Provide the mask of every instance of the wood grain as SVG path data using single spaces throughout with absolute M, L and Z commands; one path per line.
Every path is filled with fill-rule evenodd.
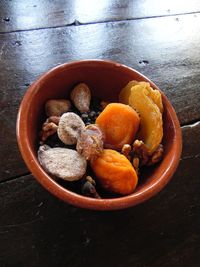
M 1 146 L 0 157 L 2 164 L 0 171 L 0 180 L 19 175 L 27 171 L 19 154 L 16 141 L 15 132 L 15 125 L 18 108 L 21 100 L 29 84 L 33 82 L 39 75 L 58 64 L 75 60 L 90 58 L 96 58 L 111 59 L 127 65 L 134 68 L 150 78 L 165 92 L 175 109 L 182 125 L 187 124 L 200 119 L 200 93 L 199 89 L 200 75 L 199 51 L 198 46 L 200 39 L 200 15 L 187 15 L 183 17 L 179 17 L 178 21 L 173 18 L 157 18 L 145 20 L 139 20 L 128 22 L 120 22 L 81 26 L 73 26 L 64 28 L 39 30 L 28 32 L 12 33 L 0 35 L 0 79 L 1 83 L 0 92 L 0 102 L 1 110 L 0 123 L 3 129 L 0 133 L 0 142 Z M 163 30 L 166 25 L 168 25 L 167 29 Z
M 93 266 L 140 267 L 199 267 L 200 257 L 198 252 L 200 248 L 199 236 L 200 230 L 200 181 L 199 177 L 200 147 L 199 139 L 200 133 L 200 53 L 199 49 L 200 39 L 200 0 L 185 1 L 175 0 L 162 1 L 158 0 L 54 0 L 0 0 L 0 7 L 0 267 L 11 267 Z M 61 63 L 88 58 L 111 59 L 134 68 L 150 78 L 162 89 L 172 103 L 183 126 L 183 151 L 179 166 L 173 178 L 163 191 L 147 202 L 135 207 L 120 211 L 110 212 L 99 212 L 80 209 L 61 202 L 39 185 L 27 169 L 20 155 L 16 140 L 15 127 L 17 114 L 20 102 L 29 85 L 43 73 Z
M 138 206 L 123 211 L 109 212 L 102 212 L 88 211 L 71 206 L 56 199 L 38 184 L 33 177 L 29 175 L 0 184 L 0 266 L 64 266 L 73 264 L 73 266 L 101 266 L 110 265 L 121 266 L 122 261 L 126 267 L 133 266 L 171 267 L 198 266 L 200 258 L 196 251 L 199 244 L 200 217 L 199 219 L 200 205 L 199 192 L 200 188 L 199 171 L 200 146 L 196 141 L 200 133 L 200 122 L 189 126 L 183 126 L 183 152 L 179 167 L 173 178 L 164 190 L 147 202 Z
M 125 0 L 121 1 L 107 0 L 71 0 L 67 1 L 63 0 L 58 0 L 54 1 L 48 0 L 31 0 L 27 1 L 19 0 L 11 0 L 13 1 L 2 0 L 0 4 L 0 32 L 5 32 L 26 30 L 50 27 L 56 27 L 74 24 L 74 25 L 109 21 L 124 20 L 130 20 L 139 18 L 174 15 L 189 13 L 195 13 L 200 11 L 200 3 L 198 0 L 182 1 L 181 2 L 172 0 L 165 1 L 155 0 Z
M 65 266 L 72 265 L 76 267 L 81 266 L 123 266 L 130 266 L 175 267 L 198 266 L 200 258 L 198 253 L 200 222 L 199 216 L 200 208 L 199 192 L 200 188 L 199 171 L 199 158 L 193 158 L 182 161 L 176 173 L 169 185 L 154 198 L 143 204 L 123 211 L 109 212 L 95 212 L 79 209 L 68 205 L 56 199 L 39 186 L 32 176 L 28 176 L 0 184 L 0 214 L 1 218 L 0 227 L 0 266 L 18 266 L 22 267 L 29 266 Z

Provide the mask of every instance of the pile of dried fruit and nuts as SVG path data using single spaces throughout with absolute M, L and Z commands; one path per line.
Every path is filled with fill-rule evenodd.
M 47 118 L 43 124 L 40 134 L 40 146 L 38 152 L 38 158 L 41 165 L 48 174 L 55 179 L 60 178 L 71 183 L 79 180 L 82 194 L 91 197 L 100 198 L 98 187 L 108 192 L 121 195 L 126 195 L 132 193 L 136 188 L 141 167 L 153 165 L 162 159 L 163 153 L 163 147 L 161 143 L 163 136 L 163 124 L 162 117 L 163 109 L 162 98 L 160 92 L 152 88 L 149 83 L 145 82 L 130 81 L 121 91 L 119 95 L 119 103 L 107 103 L 91 97 L 91 92 L 87 85 L 83 83 L 78 84 L 71 92 L 70 96 L 71 100 L 61 99 L 48 100 L 45 105 L 45 109 Z

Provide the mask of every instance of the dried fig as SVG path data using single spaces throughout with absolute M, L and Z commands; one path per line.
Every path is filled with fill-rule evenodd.
M 49 174 L 68 181 L 74 181 L 79 179 L 84 175 L 86 171 L 87 163 L 83 156 L 82 156 L 76 151 L 71 149 L 63 148 L 51 148 L 46 145 L 44 145 L 39 147 L 38 154 L 38 159 L 41 165 L 45 170 Z
M 67 112 L 62 115 L 59 122 L 57 131 L 58 135 L 58 136 L 63 143 L 69 145 L 76 144 L 82 130 L 84 129 L 85 125 L 81 118 L 76 114 L 72 112 Z

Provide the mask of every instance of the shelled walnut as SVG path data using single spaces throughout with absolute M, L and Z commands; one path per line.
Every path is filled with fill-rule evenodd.
M 160 161 L 162 159 L 164 151 L 163 146 L 162 144 L 159 145 L 156 150 L 152 153 L 150 153 L 148 149 L 144 143 L 143 141 L 135 140 L 135 141 L 133 144 L 133 150 L 134 156 L 138 157 L 140 162 L 140 166 L 145 166 L 143 165 L 149 166 L 153 165 Z
M 49 136 L 50 136 L 57 132 L 59 120 L 60 120 L 60 117 L 54 116 L 49 117 L 44 123 L 43 123 L 41 132 L 40 133 L 40 144 L 44 144 L 42 143 L 45 142 Z

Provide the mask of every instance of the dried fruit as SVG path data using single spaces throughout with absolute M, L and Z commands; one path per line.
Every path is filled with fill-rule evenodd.
M 81 133 L 85 126 L 84 123 L 80 117 L 76 114 L 72 112 L 67 112 L 62 115 L 60 119 L 57 132 L 58 132 L 58 136 L 63 143 L 69 145 L 76 144 L 79 137 Z
M 101 131 L 97 125 L 93 124 L 86 126 L 82 131 L 77 141 L 77 145 L 76 148 L 78 152 L 84 156 L 86 160 L 90 160 L 97 157 L 102 153 L 103 149 L 103 135 Z
M 149 96 L 158 107 L 161 113 L 163 113 L 163 106 L 161 93 L 157 90 L 156 90 L 149 86 L 151 85 L 149 83 L 147 87 L 146 85 L 146 89 L 148 90 L 148 98 Z
M 129 82 L 120 92 L 119 96 L 119 100 L 120 102 L 128 105 L 129 103 L 129 99 L 131 92 L 131 88 L 135 85 L 139 84 L 139 82 L 135 80 L 133 80 Z
M 105 189 L 111 192 L 112 192 L 124 195 L 129 194 L 133 192 L 136 186 L 138 181 L 138 177 L 135 170 L 130 162 L 125 156 L 114 150 L 108 149 L 104 149 L 103 153 L 97 158 L 96 159 L 91 161 L 91 166 L 99 182 L 102 186 Z
M 130 81 L 121 91 L 119 95 L 119 101 L 125 104 L 129 104 L 129 98 L 131 94 L 131 90 L 133 86 L 138 85 L 142 87 L 145 87 L 148 92 L 148 95 L 152 100 L 159 108 L 161 113 L 163 112 L 163 106 L 161 93 L 157 90 L 152 88 L 148 82 L 140 81 L 142 82 L 140 82 L 133 80 L 134 81 Z
M 45 109 L 47 117 L 54 116 L 60 116 L 64 113 L 69 111 L 71 107 L 71 104 L 69 100 L 61 99 L 50 99 L 52 100 L 48 100 L 45 105 Z
M 148 90 L 147 90 L 145 85 L 136 85 L 132 87 L 131 92 L 129 99 L 129 103 L 131 107 L 132 107 L 139 112 L 141 120 L 140 129 L 138 133 L 137 137 L 144 142 L 148 149 L 150 153 L 153 153 L 157 148 L 161 142 L 162 141 L 163 133 L 163 126 L 162 115 L 159 108 L 158 107 L 151 98 L 151 93 L 150 95 Z
M 91 98 L 91 93 L 89 87 L 84 83 L 80 83 L 73 89 L 70 96 L 72 101 L 75 106 L 81 113 L 86 112 L 90 111 L 89 110 Z
M 61 178 L 68 181 L 74 181 L 79 179 L 84 175 L 86 171 L 87 163 L 83 156 L 82 156 L 76 151 L 71 149 L 63 148 L 51 148 L 46 145 L 44 145 L 39 147 L 38 154 L 38 159 L 41 165 L 45 170 L 45 171 L 51 175 Z
M 99 125 L 105 136 L 105 147 L 114 149 L 121 150 L 124 144 L 129 144 L 133 141 L 139 127 L 140 120 L 138 115 L 135 110 L 133 110 L 130 106 L 119 103 L 112 103 L 107 105 L 105 109 L 102 112 L 97 118 L 96 120 L 96 124 Z

